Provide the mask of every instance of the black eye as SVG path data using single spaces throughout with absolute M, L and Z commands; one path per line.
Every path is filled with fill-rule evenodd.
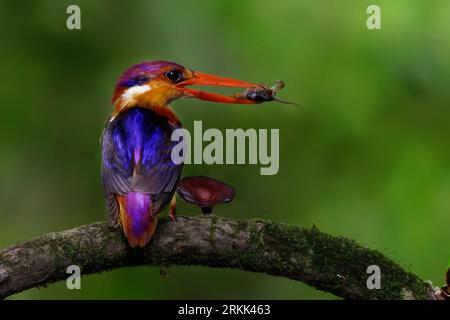
M 179 82 L 182 78 L 182 73 L 179 71 L 175 69 L 173 70 L 171 70 L 165 73 L 165 75 L 170 81 L 175 82 Z

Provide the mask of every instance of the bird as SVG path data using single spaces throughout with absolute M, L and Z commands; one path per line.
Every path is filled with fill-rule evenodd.
M 176 209 L 175 191 L 184 165 L 171 160 L 171 152 L 177 142 L 170 141 L 173 131 L 183 127 L 181 122 L 170 105 L 172 101 L 182 98 L 195 98 L 212 102 L 238 104 L 253 104 L 259 102 L 238 96 L 229 96 L 187 87 L 193 85 L 231 87 L 248 89 L 258 87 L 258 84 L 195 71 L 173 62 L 162 61 L 147 61 L 131 66 L 121 75 L 116 83 L 112 98 L 113 110 L 103 130 L 101 141 L 101 178 L 104 191 L 108 226 L 115 228 L 121 227 L 131 247 L 143 247 L 149 242 L 156 230 L 159 213 L 169 205 L 169 217 L 175 221 Z

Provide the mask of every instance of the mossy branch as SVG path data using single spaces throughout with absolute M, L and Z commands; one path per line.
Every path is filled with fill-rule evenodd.
M 52 233 L 0 250 L 0 297 L 3 298 L 18 292 L 65 279 L 69 276 L 66 272 L 68 265 L 78 265 L 84 275 L 127 266 L 148 265 L 164 266 L 177 265 L 198 265 L 221 268 L 234 268 L 288 278 L 301 281 L 321 290 L 326 291 L 347 299 L 433 299 L 434 292 L 431 285 L 421 280 L 416 276 L 406 271 L 377 251 L 371 250 L 345 238 L 330 236 L 314 228 L 307 229 L 261 220 L 253 220 L 241 221 L 212 216 L 180 217 L 174 222 L 164 218 L 160 223 L 157 232 L 149 245 L 142 249 L 134 249 L 129 246 L 120 229 L 111 229 L 104 223 L 96 223 L 82 226 L 66 231 Z M 366 269 L 371 265 L 377 265 L 381 270 L 381 289 L 368 290 Z

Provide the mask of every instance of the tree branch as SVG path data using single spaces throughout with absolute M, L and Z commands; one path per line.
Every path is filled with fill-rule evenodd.
M 66 231 L 52 233 L 0 250 L 0 298 L 34 287 L 40 286 L 65 279 L 69 276 L 66 272 L 68 265 L 78 265 L 84 275 L 127 266 L 148 265 L 166 266 L 173 265 L 198 265 L 222 268 L 235 268 L 298 280 L 317 288 L 347 299 L 430 299 L 435 296 L 432 286 L 406 271 L 377 251 L 371 250 L 345 238 L 330 236 L 314 228 L 307 229 L 261 220 L 240 221 L 213 216 L 185 217 L 179 216 L 175 222 L 163 218 L 151 243 L 141 250 L 129 247 L 120 229 L 111 229 L 104 223 L 96 223 L 82 226 Z M 378 265 L 381 270 L 381 289 L 368 290 L 366 283 L 369 276 L 366 272 L 369 265 Z

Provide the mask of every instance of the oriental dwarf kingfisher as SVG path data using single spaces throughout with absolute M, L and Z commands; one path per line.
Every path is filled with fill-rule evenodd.
M 174 220 L 176 206 L 174 193 L 182 171 L 182 164 L 175 164 L 171 158 L 171 151 L 175 144 L 171 139 L 172 132 L 183 125 L 168 104 L 173 100 L 185 97 L 191 97 L 221 103 L 252 104 L 257 102 L 242 97 L 230 96 L 189 88 L 186 86 L 195 85 L 246 88 L 256 88 L 258 84 L 193 71 L 178 64 L 166 61 L 148 61 L 133 66 L 125 71 L 117 81 L 112 99 L 114 110 L 105 127 L 101 138 L 102 158 L 102 181 L 105 195 L 108 224 L 112 227 L 122 227 L 130 245 L 143 247 L 147 244 L 156 230 L 158 215 L 170 202 L 169 216 Z

